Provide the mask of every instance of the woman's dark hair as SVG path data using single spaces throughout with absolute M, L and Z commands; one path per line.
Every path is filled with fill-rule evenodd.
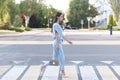
M 59 12 L 57 12 L 54 18 L 53 24 L 54 23 L 56 23 L 58 19 L 56 18 L 59 17 L 63 14 Z
M 57 12 L 54 18 L 53 23 L 56 23 L 58 19 L 57 17 L 59 17 L 63 14 L 59 12 Z M 51 32 L 53 32 L 53 28 L 51 28 Z

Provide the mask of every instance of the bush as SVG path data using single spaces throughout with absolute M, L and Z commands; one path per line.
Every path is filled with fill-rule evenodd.
M 93 30 L 107 30 L 107 27 L 103 26 L 101 26 L 93 28 Z
M 3 20 L 0 20 L 0 29 L 8 29 L 8 28 L 10 25 L 10 17 L 8 13 L 3 16 Z
M 117 27 L 113 27 L 113 31 L 120 31 L 120 28 Z
M 108 20 L 107 28 L 109 29 L 111 25 L 112 26 L 116 26 L 116 24 L 117 26 L 116 21 L 113 17 L 113 15 L 109 15 Z
M 98 27 L 99 30 L 107 30 L 107 27 Z
M 17 32 L 29 31 L 33 30 L 31 28 L 27 27 L 26 28 L 22 26 L 23 27 L 17 27 L 11 26 L 7 28 L 9 29 L 7 30 L 15 30 Z
M 7 30 L 9 25 L 9 23 L 3 23 L 1 24 L 0 22 L 0 29 L 4 29 Z
M 14 26 L 10 26 L 9 28 L 8 26 L 8 30 L 15 30 L 15 27 Z
M 21 27 L 16 27 L 15 30 L 17 32 L 24 32 L 25 30 L 25 28 Z
M 31 31 L 32 29 L 28 27 L 26 27 L 25 30 L 27 31 Z

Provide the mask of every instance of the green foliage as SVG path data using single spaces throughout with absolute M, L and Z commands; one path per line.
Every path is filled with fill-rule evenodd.
M 93 28 L 93 30 L 110 30 L 106 27 L 104 26 L 101 26 Z M 115 31 L 120 31 L 120 28 L 118 27 L 113 27 L 112 30 Z
M 7 6 L 9 2 L 9 0 L 0 0 L 0 27 L 3 29 L 7 29 L 10 24 L 10 21 L 9 10 L 8 6 Z
M 30 22 L 29 27 L 43 28 L 48 27 L 48 22 L 50 18 L 53 18 L 54 14 L 58 11 L 51 6 L 47 6 L 41 1 L 43 0 L 39 0 L 39 2 L 36 2 L 36 0 L 24 0 L 20 5 L 20 9 L 21 13 L 25 14 L 25 15 L 30 17 L 34 15 L 34 20 L 32 17 L 32 20 Z
M 25 30 L 25 28 L 23 27 L 16 27 L 15 30 L 17 32 L 24 32 Z
M 117 26 L 117 22 L 114 18 L 113 22 L 113 26 Z
M 36 13 L 38 5 L 36 1 L 34 0 L 25 0 L 21 2 L 19 7 L 20 7 L 21 14 L 22 13 L 28 15 L 26 16 L 31 16 L 29 15 Z
M 14 4 L 16 3 L 12 0 L 10 0 L 8 4 L 9 11 L 10 19 L 11 24 L 13 24 L 16 14 L 17 16 L 20 12 L 19 5 L 18 4 Z
M 90 4 L 88 9 L 89 11 L 88 12 L 91 18 L 92 17 L 96 17 L 94 16 L 98 15 L 98 13 L 97 8 L 96 8 L 91 5 Z
M 120 0 L 109 0 L 109 2 L 111 5 L 111 7 L 114 13 L 116 20 L 117 21 L 118 21 L 120 14 Z
M 0 21 L 3 21 L 4 16 L 7 14 L 8 14 L 9 10 L 7 5 L 8 5 L 9 0 L 0 0 Z
M 10 30 L 14 31 L 15 29 L 15 27 L 14 26 L 10 26 L 9 25 L 8 30 Z
M 16 14 L 13 24 L 15 27 L 21 27 L 22 23 L 20 17 L 17 15 Z
M 60 13 L 60 11 L 56 9 L 51 6 L 48 8 L 43 8 L 45 9 L 40 11 L 40 9 L 36 15 L 37 15 L 37 20 L 38 20 L 40 25 L 38 26 L 42 26 L 39 28 L 45 28 L 50 27 L 49 24 L 49 19 L 52 18 L 53 20 L 56 13 L 57 12 L 59 11 Z
M 70 5 L 68 16 L 67 16 L 69 21 L 71 24 L 72 25 L 79 28 L 81 27 L 80 22 L 81 19 L 85 20 L 84 21 L 84 26 L 88 27 L 87 26 L 87 18 L 88 16 L 95 17 L 96 16 L 98 12 L 97 12 L 96 8 L 92 7 L 94 6 L 89 6 L 88 0 L 73 0 L 71 1 L 69 7 Z
M 26 28 L 22 26 L 23 27 L 17 27 L 11 26 L 7 29 L 18 32 L 25 32 L 23 31 L 28 30 L 28 28 Z M 30 30 L 31 29 L 29 29 L 29 30 Z
M 10 18 L 9 14 L 5 14 L 7 15 L 4 15 L 3 21 L 0 21 L 0 28 L 3 29 L 8 29 L 8 26 L 10 26 Z
M 1 21 L 0 22 L 0 28 L 4 27 L 5 24 Z
M 48 22 L 51 17 L 52 19 L 54 15 L 58 10 L 52 7 L 53 6 L 48 6 L 43 3 L 43 0 L 39 0 L 39 2 L 36 1 L 38 0 L 21 0 L 23 1 L 19 4 L 15 4 L 15 1 L 13 0 L 0 0 L 0 28 L 1 26 L 6 28 L 6 27 L 10 26 L 10 24 L 15 26 L 16 27 L 20 27 L 22 22 L 21 21 L 18 17 L 15 16 L 17 15 L 24 14 L 25 16 L 30 17 L 34 14 L 36 18 L 36 23 L 34 27 L 38 27 L 43 28 L 44 26 L 44 28 L 48 27 Z
M 103 26 L 98 26 L 100 27 L 94 27 L 93 30 L 107 30 L 107 27 Z
M 28 27 L 26 27 L 25 30 L 27 31 L 31 31 L 32 29 Z
M 117 27 L 113 27 L 113 31 L 120 31 L 120 28 Z
M 31 28 L 27 27 L 26 28 L 22 26 L 23 27 L 16 27 L 13 29 L 17 32 L 20 32 L 29 31 L 33 30 Z
M 116 22 L 114 18 L 113 19 L 113 15 L 109 15 L 108 20 L 107 28 L 109 29 L 111 25 L 112 26 L 116 26 Z

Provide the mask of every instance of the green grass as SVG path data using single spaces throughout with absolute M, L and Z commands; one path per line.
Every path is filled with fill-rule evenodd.
M 12 32 L 0 32 L 0 34 L 10 34 Z
M 120 28 L 117 27 L 113 27 L 113 31 L 120 31 Z
M 107 27 L 100 26 L 98 27 L 94 27 L 93 30 L 107 30 Z

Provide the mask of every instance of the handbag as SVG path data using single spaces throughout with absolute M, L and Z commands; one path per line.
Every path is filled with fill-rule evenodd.
M 59 61 L 57 60 L 50 60 L 50 65 L 54 66 L 58 66 L 59 65 Z

